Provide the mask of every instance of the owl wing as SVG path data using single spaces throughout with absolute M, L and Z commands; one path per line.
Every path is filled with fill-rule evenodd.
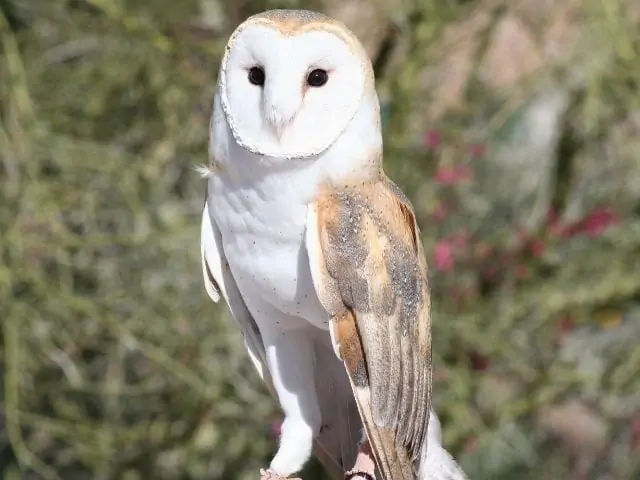
M 211 299 L 217 304 L 223 297 L 233 318 L 243 334 L 245 345 L 251 359 L 260 376 L 267 386 L 273 398 L 277 399 L 266 361 L 266 354 L 260 332 L 254 319 L 244 301 L 231 272 L 223 252 L 220 232 L 211 214 L 207 200 L 204 206 L 201 224 L 201 259 L 205 288 Z M 343 438 L 339 436 L 340 428 L 349 423 L 349 413 L 346 406 L 336 407 L 333 398 L 320 398 L 323 422 L 330 427 L 320 434 L 314 444 L 314 454 L 322 464 L 333 480 L 343 480 L 343 457 L 348 463 L 355 457 L 355 447 L 350 451 Z M 333 378 L 320 378 L 319 383 L 326 385 L 332 382 Z M 329 374 L 318 369 L 320 374 Z M 325 363 L 320 357 L 319 362 Z M 321 397 L 323 392 L 319 391 Z M 357 417 L 357 412 L 353 414 Z
M 382 480 L 414 479 L 417 475 L 428 428 L 431 396 L 431 355 L 430 300 L 426 267 L 417 225 L 411 204 L 401 191 L 386 177 L 372 183 L 339 190 L 326 188 L 310 206 L 307 221 L 307 246 L 315 288 L 321 301 L 332 319 L 330 328 L 334 348 L 346 367 L 357 404 Z
M 259 330 L 238 289 L 227 262 L 222 253 L 220 232 L 212 219 L 207 201 L 205 201 L 201 224 L 201 259 L 205 288 L 210 298 L 217 304 L 223 296 L 233 318 L 242 332 L 245 344 L 251 359 L 261 378 L 267 385 L 269 389 L 273 394 L 273 388 L 267 366 L 265 350 Z

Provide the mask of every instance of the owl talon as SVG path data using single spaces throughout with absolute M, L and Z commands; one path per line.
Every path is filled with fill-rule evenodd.
M 260 480 L 300 480 L 302 479 L 298 478 L 283 477 L 275 473 L 270 470 L 261 469 L 260 472 Z
M 346 472 L 345 473 L 344 480 L 375 480 L 375 462 L 368 441 L 360 446 L 354 467 Z

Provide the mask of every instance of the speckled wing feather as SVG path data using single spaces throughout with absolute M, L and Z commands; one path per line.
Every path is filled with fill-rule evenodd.
M 331 331 L 334 348 L 347 369 L 358 406 L 382 479 L 389 480 L 415 479 L 427 432 L 431 394 L 431 349 L 430 302 L 426 263 L 412 206 L 398 187 L 384 176 L 377 181 L 338 188 L 326 188 L 310 207 L 307 224 L 307 243 L 314 283 L 320 299 L 332 318 Z

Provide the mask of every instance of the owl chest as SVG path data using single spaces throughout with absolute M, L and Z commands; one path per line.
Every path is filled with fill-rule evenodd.
M 250 309 L 253 304 L 267 303 L 284 314 L 302 318 L 315 325 L 322 327 L 326 322 L 326 313 L 320 304 L 313 285 L 305 243 L 307 204 L 304 200 L 285 195 L 266 196 L 260 191 L 219 188 L 211 200 L 217 224 L 221 232 L 224 252 L 235 280 Z

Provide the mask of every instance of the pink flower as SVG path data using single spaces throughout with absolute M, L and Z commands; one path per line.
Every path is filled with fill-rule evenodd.
M 612 208 L 606 207 L 600 207 L 594 209 L 590 212 L 582 220 L 566 225 L 562 225 L 559 221 L 557 213 L 550 210 L 547 223 L 551 232 L 563 238 L 569 238 L 579 234 L 583 233 L 591 237 L 596 237 L 600 235 L 611 226 L 617 224 L 620 220 L 619 216 Z
M 471 145 L 470 149 L 470 153 L 471 157 L 475 159 L 479 158 L 484 157 L 486 149 L 486 145 L 479 143 L 475 143 Z
M 269 433 L 271 437 L 278 439 L 280 437 L 281 433 L 281 429 L 283 421 L 282 419 L 271 421 Z
M 595 237 L 601 234 L 612 225 L 619 223 L 619 218 L 616 212 L 609 208 L 599 208 L 595 209 L 582 221 L 581 230 L 591 237 Z
M 441 185 L 451 185 L 463 182 L 471 179 L 473 175 L 471 168 L 467 166 L 458 166 L 456 167 L 440 167 L 435 174 L 435 182 Z
M 452 270 L 454 266 L 454 261 L 453 250 L 451 242 L 444 240 L 437 242 L 434 249 L 435 265 L 437 270 L 446 272 Z
M 428 130 L 424 135 L 423 140 L 424 144 L 427 148 L 434 149 L 438 148 L 442 142 L 442 136 L 439 131 L 433 130 Z
M 543 255 L 543 254 L 545 250 L 545 246 L 543 242 L 539 239 L 533 239 L 529 245 L 529 249 L 533 257 L 537 258 Z

